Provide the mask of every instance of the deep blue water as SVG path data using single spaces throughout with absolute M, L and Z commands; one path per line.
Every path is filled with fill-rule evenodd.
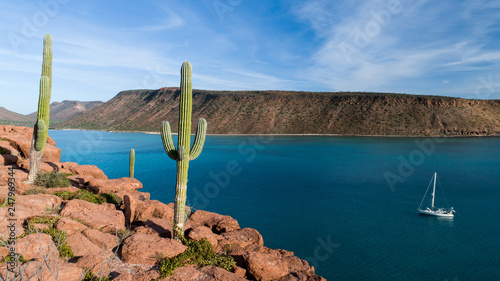
M 500 280 L 500 138 L 455 138 L 451 139 L 307 136 L 277 136 L 273 137 L 243 136 L 208 136 L 202 153 L 199 158 L 189 163 L 188 202 L 193 207 L 232 216 L 244 227 L 255 228 L 262 234 L 266 247 L 287 249 L 314 265 L 318 274 L 332 280 Z M 62 160 L 97 165 L 111 178 L 128 177 L 128 154 L 131 147 L 136 150 L 135 176 L 145 185 L 142 191 L 151 193 L 151 198 L 173 203 L 176 166 L 163 150 L 160 136 L 135 133 L 115 133 L 88 131 L 51 131 L 50 135 L 62 150 Z M 438 172 L 436 206 L 456 208 L 457 212 L 453 220 L 417 215 L 417 209 L 428 186 L 434 171 Z

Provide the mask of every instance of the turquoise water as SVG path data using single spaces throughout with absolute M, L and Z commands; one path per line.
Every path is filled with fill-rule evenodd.
M 309 136 L 282 137 L 208 136 L 202 155 L 190 163 L 188 190 L 188 202 L 194 207 L 232 216 L 244 227 L 256 228 L 262 234 L 266 247 L 287 249 L 314 265 L 318 274 L 330 280 L 500 280 L 500 138 L 470 138 L 436 139 Z M 85 131 L 51 131 L 50 135 L 62 150 L 62 160 L 97 165 L 111 178 L 128 177 L 128 154 L 131 147 L 136 150 L 136 176 L 144 185 L 143 191 L 152 193 L 150 197 L 167 203 L 173 201 L 176 167 L 163 150 L 160 136 L 135 133 L 116 133 Z M 458 212 L 453 220 L 417 215 L 417 209 L 428 186 L 434 171 L 438 172 L 436 205 L 442 207 L 453 206 Z

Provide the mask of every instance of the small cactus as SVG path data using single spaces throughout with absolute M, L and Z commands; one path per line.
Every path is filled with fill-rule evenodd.
M 33 183 L 39 171 L 41 159 L 47 142 L 50 117 L 50 104 L 52 80 L 52 40 L 51 35 L 47 34 L 44 38 L 43 60 L 42 65 L 42 75 L 40 81 L 38 106 L 37 115 L 37 120 L 34 128 L 30 152 L 30 168 L 27 181 L 29 183 Z
M 184 237 L 184 228 L 186 217 L 185 209 L 187 186 L 187 181 L 189 161 L 193 160 L 199 156 L 202 150 L 205 140 L 207 124 L 206 120 L 202 118 L 199 119 L 194 142 L 192 147 L 190 147 L 191 124 L 192 102 L 192 70 L 190 62 L 184 62 L 181 69 L 181 83 L 180 88 L 181 90 L 179 108 L 179 118 L 178 147 L 175 149 L 170 128 L 170 124 L 166 121 L 162 122 L 161 133 L 164 149 L 169 157 L 177 162 L 177 177 L 174 207 L 174 240 L 182 241 Z
M 135 150 L 133 149 L 130 150 L 129 161 L 129 176 L 130 178 L 134 178 L 134 174 L 135 158 Z

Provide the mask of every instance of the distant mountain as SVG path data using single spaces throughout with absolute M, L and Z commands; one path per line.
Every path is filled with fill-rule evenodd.
M 88 110 L 89 110 L 94 108 L 104 103 L 101 101 L 94 101 L 86 102 L 65 100 L 61 102 L 55 102 L 51 103 L 50 108 L 50 117 L 51 121 L 56 123 L 68 120 Z M 37 111 L 28 115 L 26 115 L 34 120 L 36 119 Z
M 377 93 L 345 93 L 273 91 L 215 91 L 193 90 L 193 133 L 198 118 L 203 117 L 208 121 L 208 133 L 217 134 L 326 134 L 359 135 L 465 136 L 479 135 L 483 136 L 500 135 L 500 100 L 474 100 L 437 96 L 422 96 L 403 94 Z M 58 128 L 89 129 L 120 131 L 159 131 L 162 120 L 170 121 L 173 132 L 177 131 L 178 109 L 180 92 L 178 88 L 163 88 L 158 90 L 134 90 L 121 92 L 111 100 L 68 121 L 54 125 Z
M 34 121 L 29 117 L 28 116 L 13 112 L 2 107 L 0 107 L 0 125 L 13 125 L 30 126 L 34 124 Z

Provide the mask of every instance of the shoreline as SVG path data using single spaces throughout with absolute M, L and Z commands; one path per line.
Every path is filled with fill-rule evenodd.
M 297 136 L 313 136 L 348 137 L 372 137 L 379 138 L 383 137 L 390 138 L 489 138 L 500 137 L 500 135 L 471 135 L 467 136 L 457 135 L 431 135 L 427 136 L 419 135 L 371 135 L 333 134 L 205 134 L 208 136 L 285 136 L 283 137 L 290 136 L 290 137 Z M 160 135 L 160 132 L 142 131 L 120 131 L 98 130 L 76 129 L 49 129 L 55 131 L 93 131 L 115 133 L 138 133 L 152 135 Z M 172 133 L 172 135 L 177 135 L 177 133 Z

